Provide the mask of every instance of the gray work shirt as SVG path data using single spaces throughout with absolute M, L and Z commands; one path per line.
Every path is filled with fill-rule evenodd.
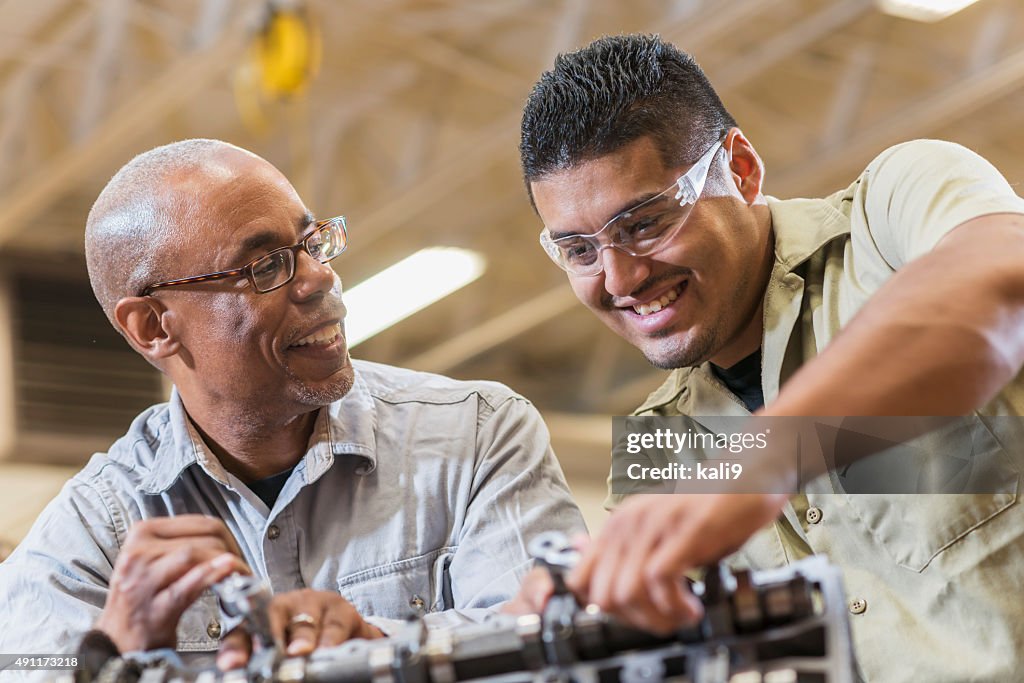
M 295 468 L 272 509 L 220 465 L 194 429 L 175 390 L 169 403 L 149 407 L 107 453 L 96 454 L 50 503 L 11 557 L 0 565 L 1 653 L 71 653 L 102 611 L 114 565 L 131 523 L 148 518 L 195 513 L 221 518 L 237 540 L 253 572 L 268 579 L 275 593 L 304 588 L 338 592 L 365 615 L 399 620 L 414 612 L 444 612 L 431 617 L 434 623 L 454 624 L 512 597 L 531 563 L 525 547 L 534 535 L 550 529 L 575 534 L 585 529 L 549 444 L 549 434 L 534 406 L 504 386 L 491 382 L 466 382 L 355 360 L 355 384 L 345 397 L 320 411 L 307 451 Z M 217 648 L 223 632 L 214 595 L 209 591 L 186 612 L 179 625 L 177 648 L 189 662 Z

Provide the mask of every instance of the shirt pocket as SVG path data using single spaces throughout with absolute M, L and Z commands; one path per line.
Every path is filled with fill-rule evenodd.
M 445 547 L 418 556 L 389 563 L 344 576 L 338 580 L 338 592 L 364 615 L 399 619 L 454 608 L 448 568 L 456 547 Z
M 894 494 L 858 494 L 844 493 L 852 513 L 897 565 L 920 573 L 940 554 L 1014 504 L 1018 497 L 1019 473 L 1011 458 L 982 421 L 976 419 L 970 426 L 942 435 L 940 448 L 948 452 L 970 452 L 969 470 L 973 487 L 967 489 L 985 493 Z
M 177 643 L 176 650 L 180 652 L 202 652 L 218 650 L 220 639 L 224 634 L 220 618 L 219 606 L 216 597 L 212 591 L 208 589 L 184 613 L 179 622 L 177 630 Z

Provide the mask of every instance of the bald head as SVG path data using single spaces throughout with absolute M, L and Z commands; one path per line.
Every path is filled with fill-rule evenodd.
M 154 282 L 177 276 L 169 271 L 187 219 L 203 215 L 191 183 L 209 175 L 228 158 L 235 156 L 259 158 L 244 150 L 221 140 L 193 139 L 161 146 L 136 156 L 116 173 L 99 195 L 88 216 L 85 237 L 85 251 L 90 282 L 96 297 L 108 317 L 117 329 L 113 314 L 116 303 L 124 297 L 137 296 L 144 287 Z

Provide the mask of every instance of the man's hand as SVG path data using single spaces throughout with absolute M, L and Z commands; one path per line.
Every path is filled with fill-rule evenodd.
M 517 595 L 500 607 L 500 612 L 508 614 L 516 615 L 535 614 L 542 614 L 548 602 L 554 593 L 555 586 L 549 569 L 541 566 L 536 566 L 525 575 Z M 591 543 L 590 537 L 584 532 L 573 537 L 571 544 L 578 551 L 582 553 Z M 577 598 L 586 605 L 585 596 L 577 594 Z
M 684 578 L 685 571 L 714 562 L 735 551 L 755 532 L 775 519 L 787 499 L 785 494 L 676 494 L 636 496 L 626 501 L 609 519 L 602 534 L 589 546 L 567 582 L 573 592 L 629 624 L 663 634 L 700 620 L 703 610 L 701 603 L 687 588 Z
M 372 639 L 385 637 L 379 629 L 364 621 L 354 606 L 336 593 L 304 589 L 281 594 L 273 598 L 270 607 L 270 620 L 272 633 L 275 640 L 284 644 L 286 654 L 290 656 L 305 656 L 320 647 L 331 647 L 356 638 Z M 216 664 L 223 671 L 245 666 L 252 651 L 252 639 L 242 626 L 227 635 L 221 645 Z
M 554 584 L 549 570 L 543 567 L 535 567 L 526 574 L 516 596 L 501 606 L 500 611 L 507 614 L 517 615 L 534 614 L 541 614 L 554 591 Z
M 115 563 L 106 604 L 96 626 L 107 634 L 121 652 L 175 647 L 177 625 L 183 613 L 205 590 L 234 572 L 251 573 L 242 560 L 238 544 L 220 519 L 198 515 L 182 515 L 141 521 L 132 526 Z

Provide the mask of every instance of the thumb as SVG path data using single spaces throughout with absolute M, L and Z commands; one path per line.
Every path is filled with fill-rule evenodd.
M 523 578 L 518 594 L 502 608 L 503 612 L 517 615 L 539 613 L 543 611 L 553 591 L 554 585 L 549 573 L 545 568 L 534 568 Z
M 584 551 L 591 545 L 592 540 L 588 533 L 578 533 L 573 536 L 570 543 L 573 548 L 580 552 Z

